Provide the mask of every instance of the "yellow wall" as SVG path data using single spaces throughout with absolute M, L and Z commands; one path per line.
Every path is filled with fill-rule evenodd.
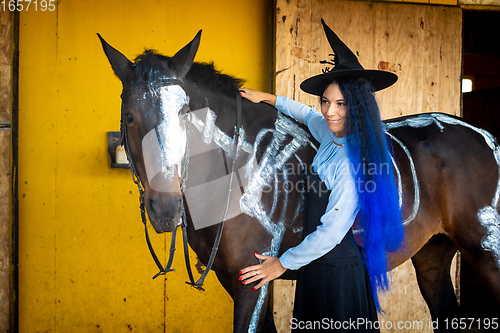
M 19 170 L 19 300 L 20 332 L 156 332 L 160 331 L 173 332 L 227 332 L 232 330 L 232 301 L 211 272 L 205 283 L 206 292 L 197 291 L 184 284 L 188 279 L 182 257 L 182 244 L 178 242 L 174 267 L 178 271 L 168 274 L 166 282 L 161 278 L 150 280 L 157 271 L 145 243 L 138 207 L 138 193 L 128 170 L 108 168 L 107 131 L 118 131 L 121 83 L 113 74 L 96 35 L 98 31 L 110 44 L 132 59 L 148 46 L 170 56 L 191 40 L 199 29 L 204 29 L 197 61 L 214 60 L 217 66 L 225 72 L 247 79 L 249 86 L 269 91 L 272 0 L 228 0 L 139 1 L 59 0 L 55 12 L 27 10 L 20 13 L 20 45 Z M 165 262 L 170 237 L 153 234 L 153 243 Z M 190 262 L 197 263 L 193 254 Z

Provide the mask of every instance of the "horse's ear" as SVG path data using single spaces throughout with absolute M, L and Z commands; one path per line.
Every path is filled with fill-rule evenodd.
M 193 40 L 188 44 L 176 53 L 169 61 L 168 68 L 175 71 L 179 78 L 183 78 L 190 70 L 199 46 L 201 37 L 202 30 L 199 31 Z
M 114 72 L 120 80 L 121 80 L 123 84 L 129 72 L 132 70 L 133 64 L 129 59 L 117 50 L 111 46 L 103 39 L 99 33 L 97 34 L 102 44 L 103 49 L 111 65 Z

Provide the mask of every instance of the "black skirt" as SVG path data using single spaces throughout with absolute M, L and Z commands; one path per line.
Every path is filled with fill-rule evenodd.
M 380 332 L 375 303 L 369 277 L 359 248 L 354 239 L 353 232 L 349 231 L 340 244 L 322 257 L 299 269 L 297 280 L 293 318 L 291 322 L 292 332 L 320 332 L 324 331 L 347 332 Z M 320 223 L 320 218 L 324 213 L 328 204 L 329 192 L 317 175 L 305 174 L 305 183 L 307 188 L 304 215 L 304 224 L 303 237 L 313 232 Z

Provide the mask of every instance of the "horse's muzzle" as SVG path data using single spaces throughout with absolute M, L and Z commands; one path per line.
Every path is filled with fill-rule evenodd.
M 148 195 L 146 193 L 146 208 L 151 223 L 156 233 L 172 232 L 179 224 L 182 214 L 183 202 L 181 194 L 155 192 Z

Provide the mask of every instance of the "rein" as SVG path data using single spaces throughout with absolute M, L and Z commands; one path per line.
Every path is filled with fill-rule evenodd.
M 153 280 L 154 279 L 171 271 L 176 271 L 170 268 L 172 264 L 175 250 L 175 242 L 177 227 L 172 233 L 171 244 L 169 252 L 169 257 L 166 268 L 164 268 L 157 256 L 155 252 L 151 243 L 148 231 L 146 214 L 144 198 L 145 196 L 145 192 L 135 168 L 131 157 L 127 140 L 127 128 L 126 124 L 122 118 L 121 122 L 122 132 L 122 144 L 124 145 L 129 164 L 132 174 L 133 181 L 137 186 L 139 191 L 139 195 L 141 218 L 145 228 L 145 235 L 147 244 L 151 254 L 159 270 L 157 274 L 153 276 Z
M 231 167 L 231 171 L 227 199 L 222 222 L 219 225 L 218 231 L 213 245 L 211 254 L 206 268 L 198 280 L 194 282 L 190 264 L 187 242 L 187 223 L 184 209 L 182 226 L 183 230 L 183 237 L 184 251 L 186 266 L 190 280 L 191 281 L 185 283 L 204 291 L 202 284 L 212 267 L 221 239 L 224 223 L 226 219 L 229 203 L 236 161 L 239 142 L 239 135 L 241 124 L 241 96 L 239 91 L 236 96 L 237 106 L 236 123 L 233 148 L 233 157 Z
M 237 108 L 235 133 L 234 137 L 233 154 L 227 200 L 222 222 L 219 225 L 218 231 L 214 242 L 208 264 L 199 279 L 195 283 L 192 272 L 189 257 L 187 230 L 187 222 L 185 209 L 183 210 L 181 227 L 183 231 L 183 244 L 186 267 L 190 281 L 186 283 L 200 290 L 205 290 L 202 286 L 203 282 L 213 265 L 220 242 L 223 228 L 227 215 L 237 155 L 241 122 L 241 96 L 239 92 L 236 95 Z M 127 139 L 127 126 L 122 114 L 121 124 L 122 142 L 125 148 L 134 183 L 138 186 L 141 216 L 142 221 L 145 227 L 145 235 L 147 244 L 150 252 L 159 270 L 159 272 L 152 277 L 154 279 L 171 271 L 176 271 L 171 268 L 175 251 L 175 244 L 177 227 L 172 231 L 171 243 L 169 251 L 169 258 L 166 267 L 163 267 L 155 252 L 151 243 L 148 231 L 144 198 L 145 192 L 132 160 Z M 184 176 L 187 169 L 187 160 L 186 155 L 189 149 L 186 149 L 183 168 L 183 176 L 181 180 L 181 193 L 184 194 Z

